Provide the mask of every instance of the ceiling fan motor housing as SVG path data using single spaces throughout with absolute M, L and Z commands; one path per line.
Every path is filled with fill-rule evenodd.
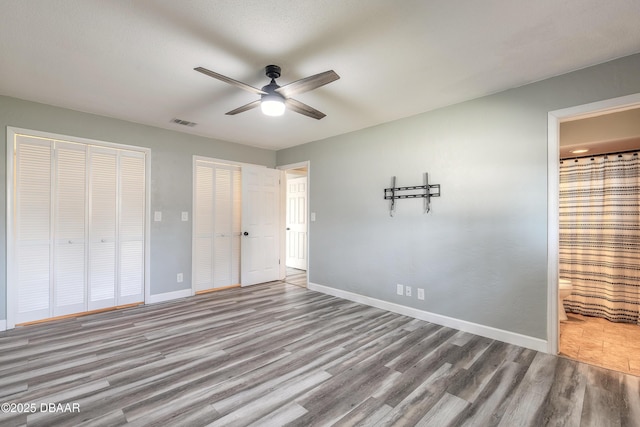
M 265 69 L 266 76 L 270 78 L 271 82 L 267 85 L 263 86 L 262 90 L 267 93 L 262 95 L 262 100 L 271 99 L 285 99 L 282 95 L 274 91 L 280 87 L 275 81 L 275 79 L 279 78 L 281 74 L 281 68 L 276 65 L 267 65 Z
M 276 65 L 269 65 L 265 67 L 265 75 L 271 79 L 276 79 L 280 77 L 281 75 L 281 67 L 280 67 Z

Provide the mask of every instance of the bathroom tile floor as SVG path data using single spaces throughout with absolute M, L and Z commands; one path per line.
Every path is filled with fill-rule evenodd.
M 626 323 L 614 323 L 604 319 L 568 313 L 568 320 L 560 323 L 560 355 L 583 362 L 622 372 L 640 376 L 640 326 Z

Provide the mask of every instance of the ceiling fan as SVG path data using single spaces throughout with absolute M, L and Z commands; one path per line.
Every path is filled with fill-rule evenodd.
M 319 120 L 327 115 L 291 97 L 292 96 L 313 90 L 339 79 L 339 75 L 332 70 L 327 71 L 298 80 L 280 87 L 275 80 L 281 76 L 281 68 L 276 65 L 269 65 L 265 67 L 265 75 L 271 79 L 270 83 L 259 89 L 202 67 L 196 67 L 194 70 L 235 86 L 252 93 L 261 95 L 262 98 L 225 113 L 229 115 L 238 114 L 260 106 L 265 115 L 276 116 L 283 115 L 285 107 L 295 112 Z

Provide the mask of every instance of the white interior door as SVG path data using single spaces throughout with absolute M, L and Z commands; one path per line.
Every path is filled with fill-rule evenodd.
M 145 191 L 146 187 L 145 170 L 145 154 L 138 152 L 120 150 L 120 168 L 119 182 L 118 249 L 118 279 L 116 299 L 118 305 L 125 305 L 144 301 L 144 272 L 145 250 Z
M 195 293 L 233 285 L 240 283 L 240 242 L 241 190 L 241 174 L 239 166 L 219 164 L 197 159 L 194 166 L 194 220 L 193 273 Z
M 52 256 L 51 242 L 52 226 L 51 222 L 52 184 L 51 174 L 52 166 L 52 149 L 50 140 L 19 135 L 16 138 L 15 153 L 15 227 L 14 244 L 15 252 L 13 256 L 15 264 L 9 266 L 12 274 L 8 279 L 8 296 L 11 296 L 7 309 L 12 315 L 7 325 L 12 328 L 14 324 L 50 317 L 52 294 L 51 266 Z
M 280 181 L 281 171 L 258 166 L 242 165 L 242 211 L 241 266 L 241 285 L 245 286 L 277 280 L 279 276 L 279 211 Z
M 196 161 L 194 165 L 194 203 L 193 210 L 194 214 L 193 241 L 193 272 L 192 272 L 194 291 L 199 292 L 213 288 L 213 236 L 214 230 L 213 207 L 214 199 L 213 195 L 214 187 L 214 170 L 213 165 Z
M 286 239 L 287 239 L 286 248 L 287 253 L 285 266 L 303 270 L 307 270 L 307 214 L 306 210 L 307 204 L 307 176 L 300 177 L 287 179 L 287 209 L 286 214 L 287 218 Z
M 53 316 L 59 316 L 86 311 L 86 236 L 87 232 L 86 207 L 86 153 L 87 149 L 86 145 L 56 141 L 54 155 L 55 159 L 54 178 L 54 250 Z
M 88 309 L 93 310 L 116 306 L 116 275 L 117 219 L 117 151 L 112 149 L 99 147 L 89 147 L 89 165 L 90 169 L 89 194 L 90 207 L 89 224 L 89 248 L 90 252 L 88 282 Z
M 217 288 L 240 284 L 240 279 L 240 220 L 241 212 L 240 197 L 240 168 L 232 165 L 215 165 L 215 192 L 214 215 L 214 235 L 213 240 L 214 254 L 213 287 Z

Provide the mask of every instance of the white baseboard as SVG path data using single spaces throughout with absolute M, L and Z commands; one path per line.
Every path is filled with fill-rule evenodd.
M 192 289 L 185 289 L 183 290 L 175 291 L 161 294 L 149 295 L 149 297 L 145 303 L 148 304 L 152 304 L 159 303 L 192 296 Z
M 544 340 L 479 324 L 449 317 L 402 305 L 370 297 L 309 282 L 308 289 L 389 311 L 470 333 L 496 340 L 546 353 L 548 350 L 548 342 Z
M 4 331 L 8 328 L 6 328 L 7 324 L 7 321 L 5 320 L 0 320 L 0 331 Z

